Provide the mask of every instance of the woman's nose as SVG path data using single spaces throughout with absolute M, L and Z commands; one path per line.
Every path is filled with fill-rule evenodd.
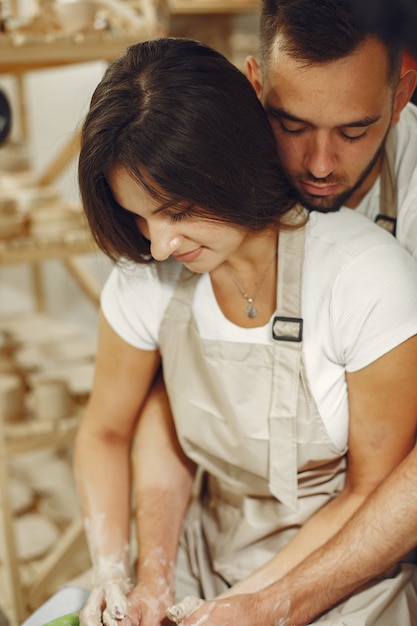
M 182 236 L 175 233 L 173 228 L 171 228 L 166 225 L 149 227 L 150 251 L 153 258 L 158 261 L 163 261 L 178 250 L 181 244 Z

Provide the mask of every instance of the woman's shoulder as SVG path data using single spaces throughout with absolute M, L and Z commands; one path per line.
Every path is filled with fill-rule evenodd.
M 123 291 L 128 290 L 134 292 L 139 291 L 143 293 L 144 291 L 172 290 L 177 282 L 181 269 L 181 265 L 174 259 L 169 259 L 161 263 L 148 263 L 140 264 L 129 261 L 121 260 L 118 264 L 114 266 L 107 281 L 115 287 Z
M 142 349 L 155 349 L 158 344 L 158 332 L 160 321 L 174 289 L 182 266 L 175 261 L 170 260 L 163 263 L 139 264 L 128 262 L 121 262 L 113 268 L 105 284 L 101 294 L 101 308 L 107 320 L 120 336 L 128 343 Z

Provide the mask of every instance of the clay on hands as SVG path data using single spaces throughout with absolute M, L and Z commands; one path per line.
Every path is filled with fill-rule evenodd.
M 203 600 L 197 597 L 193 596 L 186 596 L 181 602 L 171 606 L 167 609 L 166 614 L 169 619 L 176 624 L 180 624 L 184 619 L 201 606 L 204 602 Z

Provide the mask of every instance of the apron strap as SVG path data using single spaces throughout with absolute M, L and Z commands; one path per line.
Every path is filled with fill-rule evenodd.
M 387 137 L 384 150 L 381 170 L 380 187 L 380 212 L 375 219 L 375 223 L 395 236 L 396 232 L 397 212 L 397 195 L 395 169 L 395 158 L 393 136 L 392 128 Z
M 300 227 L 280 231 L 277 260 L 277 302 L 271 330 L 274 342 L 271 402 L 269 413 L 269 490 L 281 502 L 292 510 L 297 511 L 298 476 L 297 435 L 296 422 L 300 388 L 300 372 L 302 364 L 302 344 L 303 322 L 301 318 L 301 296 L 306 224 Z M 176 297 L 185 302 L 190 302 L 193 290 L 189 288 L 190 281 L 195 283 L 196 275 L 184 266 L 176 288 Z M 293 209 L 296 222 L 300 223 L 300 214 L 304 223 L 307 213 L 298 206 Z M 307 388 L 303 393 L 311 394 Z
M 297 509 L 298 474 L 296 421 L 300 381 L 300 371 L 302 360 L 302 342 L 303 322 L 301 318 L 301 295 L 306 225 L 292 230 L 281 230 L 279 234 L 278 255 L 277 305 L 276 314 L 273 319 L 272 332 L 274 344 L 273 382 L 269 420 L 270 439 L 269 448 L 269 487 L 272 494 L 280 501 L 293 510 Z

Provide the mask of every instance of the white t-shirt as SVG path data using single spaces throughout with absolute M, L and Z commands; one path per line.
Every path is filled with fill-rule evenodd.
M 302 288 L 303 348 L 305 363 L 311 391 L 330 437 L 341 452 L 347 446 L 348 408 L 345 373 L 363 368 L 417 332 L 417 263 L 398 243 L 396 239 L 366 218 L 344 207 L 340 212 L 328 214 L 311 213 L 307 226 Z M 160 324 L 181 270 L 181 264 L 172 260 L 158 264 L 146 265 L 127 264 L 114 268 L 103 290 L 101 301 L 103 313 L 114 330 L 128 343 L 142 350 L 158 349 Z M 198 280 L 192 306 L 199 333 L 204 339 L 267 344 L 272 344 L 271 324 L 252 329 L 239 327 L 225 318 L 216 301 L 208 274 L 201 274 Z
M 399 123 L 394 128 L 395 171 L 396 175 L 398 206 L 396 237 L 401 244 L 417 259 L 417 107 L 410 102 L 401 114 Z M 355 210 L 374 221 L 379 212 L 380 184 L 379 176 L 374 185 Z

